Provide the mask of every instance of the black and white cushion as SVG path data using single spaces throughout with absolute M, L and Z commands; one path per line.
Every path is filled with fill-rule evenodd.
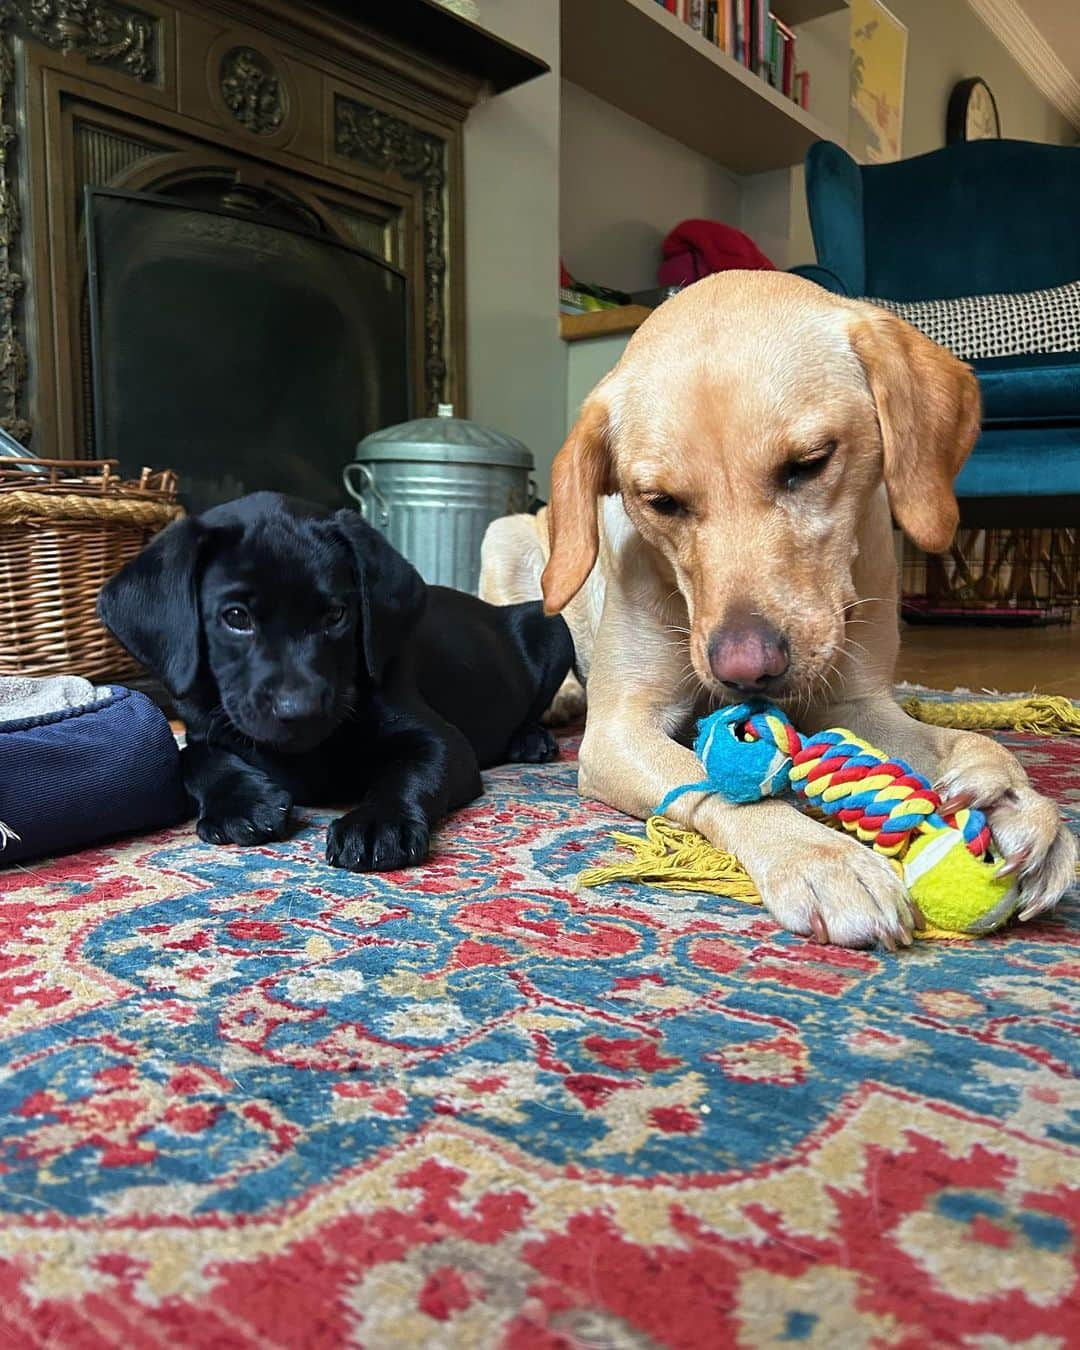
M 903 302 L 865 296 L 864 300 L 893 312 L 962 359 L 969 360 L 1027 354 L 1080 351 L 1080 280 L 1053 288 L 1024 293 L 1001 293 L 940 300 Z

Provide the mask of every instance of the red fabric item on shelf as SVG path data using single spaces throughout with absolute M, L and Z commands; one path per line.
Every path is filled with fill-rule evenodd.
M 664 238 L 662 246 L 662 261 L 658 270 L 657 279 L 660 286 L 686 285 L 716 272 L 735 269 L 750 270 L 775 270 L 774 264 L 765 256 L 748 235 L 721 222 L 698 219 L 682 221 Z

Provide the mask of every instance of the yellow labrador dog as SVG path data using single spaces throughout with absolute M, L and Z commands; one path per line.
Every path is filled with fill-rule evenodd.
M 972 803 L 987 812 L 995 837 L 1022 889 L 1021 918 L 1052 908 L 1073 879 L 1077 847 L 1052 803 L 1034 791 L 1016 759 L 990 738 L 918 724 L 899 710 L 890 693 L 899 637 L 892 518 L 926 551 L 945 551 L 959 518 L 952 485 L 980 430 L 978 385 L 969 368 L 896 317 L 869 305 L 837 298 L 803 279 L 782 273 L 728 272 L 701 281 L 664 303 L 633 336 L 616 368 L 593 391 L 555 462 L 548 520 L 514 517 L 493 526 L 485 548 L 483 590 L 488 599 L 517 600 L 542 588 L 548 612 L 566 611 L 578 644 L 578 674 L 587 681 L 588 711 L 580 762 L 580 791 L 638 817 L 647 817 L 671 788 L 700 778 L 700 764 L 685 742 L 697 717 L 719 703 L 760 696 L 779 702 L 804 732 L 842 724 L 929 775 L 952 804 Z M 679 798 L 667 814 L 740 857 L 776 920 L 795 932 L 848 946 L 907 944 L 919 919 L 891 868 L 867 847 L 778 801 L 732 807 L 713 794 Z

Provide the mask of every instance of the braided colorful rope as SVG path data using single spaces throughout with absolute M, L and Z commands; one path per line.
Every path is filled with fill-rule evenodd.
M 887 759 L 871 745 L 845 730 L 827 730 L 803 739 L 789 721 L 772 711 L 754 713 L 732 727 L 735 737 L 745 743 L 761 741 L 776 747 L 791 763 L 782 777 L 813 807 L 828 817 L 835 817 L 850 833 L 888 857 L 904 853 L 915 833 L 952 826 L 961 832 L 969 853 L 981 858 L 991 845 L 991 834 L 984 815 L 976 809 L 963 809 L 948 817 L 941 815 L 941 799 L 927 780 L 901 759 Z

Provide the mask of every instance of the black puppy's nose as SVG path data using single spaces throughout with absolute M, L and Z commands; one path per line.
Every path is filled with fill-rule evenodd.
M 319 692 L 309 689 L 280 690 L 275 693 L 272 700 L 273 715 L 281 722 L 296 722 L 321 716 L 324 712 L 324 701 Z
M 784 675 L 790 666 L 790 647 L 787 637 L 759 616 L 746 613 L 732 614 L 710 637 L 708 652 L 710 668 L 717 679 L 727 687 L 741 692 L 761 692 L 774 680 Z

